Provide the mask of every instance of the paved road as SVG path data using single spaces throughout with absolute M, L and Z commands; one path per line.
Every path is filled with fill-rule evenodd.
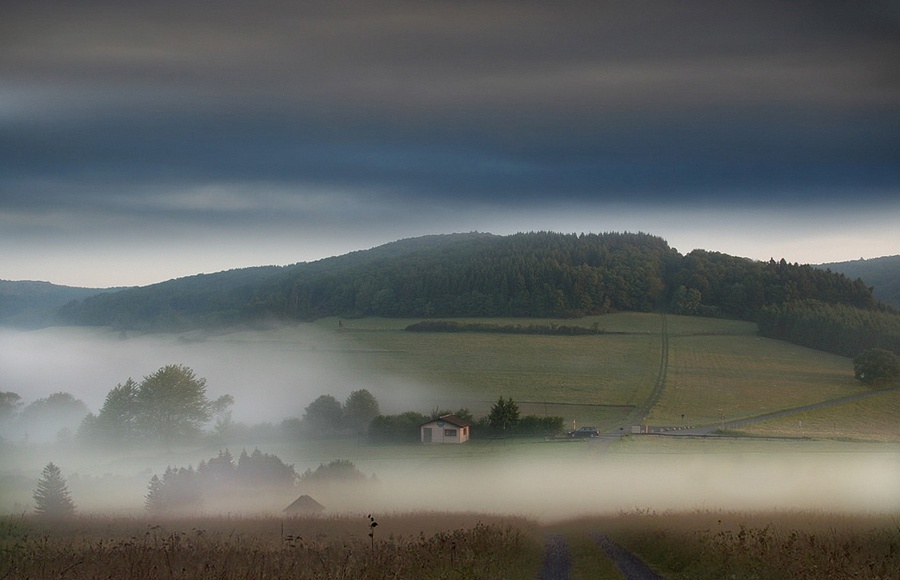
M 840 405 L 900 390 L 900 386 L 888 389 L 874 390 L 818 403 L 779 411 L 741 420 L 725 422 L 709 426 L 685 429 L 667 428 L 661 429 L 671 429 L 660 433 L 667 435 L 702 435 L 709 436 L 722 429 L 737 429 L 755 423 L 828 407 Z

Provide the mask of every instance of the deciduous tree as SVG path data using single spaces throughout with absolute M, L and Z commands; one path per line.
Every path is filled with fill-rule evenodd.
M 874 348 L 863 352 L 854 359 L 854 371 L 856 379 L 868 385 L 877 385 L 892 384 L 900 379 L 900 360 L 894 353 L 884 349 Z
M 120 384 L 113 388 L 107 395 L 103 406 L 97 415 L 90 414 L 82 423 L 79 432 L 79 437 L 94 443 L 115 444 L 126 444 L 141 438 L 140 428 L 140 408 L 138 402 L 139 385 L 130 377 L 124 384 Z
M 140 421 L 143 430 L 168 445 L 177 440 L 189 439 L 197 434 L 210 417 L 208 402 L 205 395 L 206 381 L 202 378 L 198 378 L 190 368 L 180 365 L 167 365 L 144 379 L 136 395 Z
M 361 389 L 352 392 L 346 401 L 343 407 L 343 413 L 344 421 L 348 428 L 363 433 L 367 431 L 369 423 L 373 419 L 380 414 L 379 404 L 374 396 L 367 389 Z
M 18 431 L 23 435 L 27 435 L 31 440 L 52 441 L 56 439 L 58 434 L 64 429 L 75 430 L 89 413 L 89 409 L 84 402 L 65 392 L 56 392 L 45 398 L 38 399 L 26 406 L 18 416 Z
M 332 395 L 321 395 L 306 407 L 303 419 L 304 427 L 307 432 L 312 435 L 327 435 L 332 434 L 340 428 L 343 412 L 341 405 Z

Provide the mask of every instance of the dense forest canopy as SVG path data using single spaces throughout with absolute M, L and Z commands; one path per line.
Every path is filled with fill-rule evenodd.
M 104 292 L 109 290 L 70 287 L 55 285 L 48 282 L 26 281 L 14 281 L 0 280 L 0 324 L 9 326 L 32 327 L 48 325 L 52 323 L 55 311 L 69 302 Z
M 853 279 L 860 278 L 864 280 L 866 284 L 872 287 L 875 298 L 896 308 L 900 308 L 900 254 L 869 259 L 863 259 L 845 262 L 821 264 L 819 267 L 843 274 Z
M 863 281 L 810 266 L 771 260 L 763 262 L 698 249 L 682 256 L 662 238 L 642 233 L 568 234 L 539 232 L 502 236 L 478 233 L 435 236 L 404 240 L 366 251 L 284 267 L 262 267 L 195 276 L 144 287 L 123 290 L 70 303 L 59 312 L 65 323 L 159 330 L 251 322 L 269 318 L 307 320 L 330 316 L 353 317 L 371 316 L 432 318 L 443 317 L 575 317 L 619 311 L 666 311 L 683 314 L 730 317 L 750 320 L 765 319 L 764 331 L 771 336 L 793 338 L 777 320 L 793 314 L 785 305 L 814 304 L 819 316 L 846 317 L 836 307 L 867 312 L 892 334 L 898 314 L 878 301 Z M 890 340 L 874 345 L 894 349 Z

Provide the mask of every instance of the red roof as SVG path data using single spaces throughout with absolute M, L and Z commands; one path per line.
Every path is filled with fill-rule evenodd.
M 460 428 L 466 427 L 471 425 L 471 423 L 459 417 L 452 414 L 447 414 L 440 417 L 436 419 L 431 419 L 426 422 L 422 424 L 422 426 L 439 421 L 445 422 Z

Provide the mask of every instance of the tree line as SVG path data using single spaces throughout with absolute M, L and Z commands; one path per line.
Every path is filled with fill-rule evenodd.
M 149 481 L 144 503 L 145 510 L 154 515 L 180 515 L 201 511 L 208 502 L 239 500 L 249 494 L 288 492 L 298 486 L 310 490 L 323 486 L 369 484 L 377 481 L 374 475 L 367 477 L 349 460 L 336 460 L 298 474 L 293 465 L 286 464 L 278 456 L 255 449 L 251 454 L 244 449 L 236 461 L 226 448 L 215 457 L 200 462 L 197 467 L 168 467 L 161 476 L 154 474 Z M 33 492 L 35 515 L 51 519 L 68 518 L 76 513 L 76 505 L 60 467 L 50 461 L 44 468 Z
M 562 336 L 571 336 L 594 335 L 605 333 L 596 321 L 590 328 L 581 326 L 561 325 L 553 323 L 547 324 L 509 324 L 503 325 L 480 322 L 463 322 L 439 320 L 426 320 L 406 326 L 404 330 L 410 332 L 472 332 L 502 334 L 516 334 Z
M 667 311 L 678 314 L 728 317 L 752 321 L 771 318 L 773 312 L 788 305 L 810 301 L 896 316 L 898 312 L 877 302 L 865 283 L 827 270 L 782 261 L 757 261 L 699 249 L 682 256 L 661 238 L 643 233 L 567 234 L 534 232 L 505 236 L 462 234 L 405 240 L 362 252 L 282 268 L 272 267 L 241 270 L 185 278 L 151 286 L 123 290 L 67 304 L 60 312 L 62 322 L 87 325 L 108 325 L 124 329 L 171 330 L 195 326 L 246 323 L 268 318 L 310 320 L 326 316 L 355 317 L 368 316 L 434 318 L 471 317 L 536 317 L 569 318 L 619 311 Z M 788 341 L 804 333 L 786 333 Z
M 791 342 L 812 348 L 850 357 L 854 357 L 869 349 L 881 349 L 900 354 L 900 314 L 890 309 L 863 309 L 841 304 L 830 304 L 814 300 L 804 300 L 770 305 L 760 309 L 756 320 L 761 335 Z
M 408 411 L 394 415 L 380 415 L 371 420 L 368 429 L 368 441 L 373 444 L 409 444 L 420 443 L 420 427 L 428 421 L 448 415 L 453 415 L 471 424 L 471 439 L 479 439 L 512 436 L 548 437 L 564 433 L 564 418 L 556 416 L 521 415 L 518 406 L 512 399 L 500 397 L 492 406 L 488 415 L 476 419 L 468 409 L 462 408 L 454 412 L 444 409 L 435 409 L 428 415 L 413 411 Z

